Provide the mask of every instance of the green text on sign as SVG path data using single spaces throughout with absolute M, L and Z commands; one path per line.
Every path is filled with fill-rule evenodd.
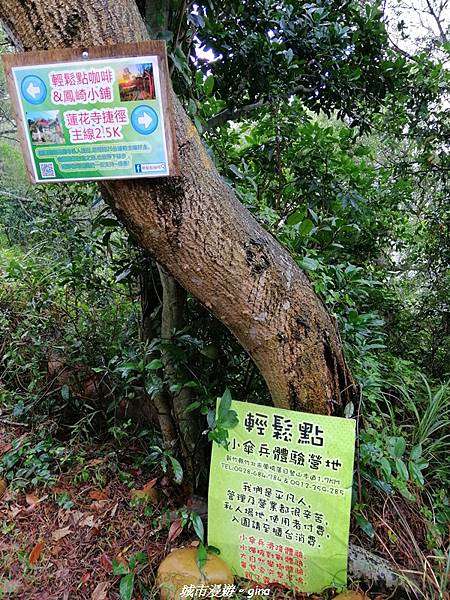
M 169 174 L 158 56 L 133 57 L 61 63 L 38 66 L 13 67 L 12 71 L 20 105 L 35 181 L 64 181 L 165 176 Z
M 327 587 L 345 585 L 347 577 L 347 557 L 355 435 L 355 421 L 347 419 L 303 413 L 233 401 L 231 407 L 238 414 L 239 424 L 230 433 L 229 450 L 213 443 L 209 493 L 208 543 L 219 548 L 222 557 L 237 575 L 265 585 L 276 582 L 298 591 L 319 592 Z

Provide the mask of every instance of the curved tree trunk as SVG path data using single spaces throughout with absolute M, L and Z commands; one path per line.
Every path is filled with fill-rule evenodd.
M 197 133 L 178 100 L 174 97 L 177 141 L 180 155 L 180 177 L 142 180 L 112 181 L 103 184 L 109 204 L 136 240 L 164 266 L 188 292 L 192 293 L 230 329 L 253 359 L 264 377 L 276 406 L 293 409 L 332 414 L 342 405 L 343 394 L 351 396 L 352 383 L 345 365 L 334 325 L 312 290 L 307 278 L 277 241 L 258 224 L 220 177 L 205 150 Z M 81 47 L 147 39 L 147 33 L 134 0 L 0 0 L 0 17 L 18 50 L 34 50 L 58 47 Z

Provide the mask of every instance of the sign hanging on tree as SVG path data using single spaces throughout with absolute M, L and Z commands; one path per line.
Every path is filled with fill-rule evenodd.
M 82 50 L 67 49 L 6 55 L 4 59 L 10 94 L 16 113 L 20 138 L 28 172 L 33 182 L 52 182 L 157 177 L 178 174 L 167 61 L 164 42 L 152 41 L 106 47 L 95 47 Z
M 327 587 L 347 585 L 347 560 L 355 435 L 355 420 L 304 413 L 233 401 L 230 408 L 237 413 L 238 424 L 229 431 L 228 449 L 216 443 L 213 444 L 210 475 L 208 509 L 208 544 L 218 547 L 223 558 L 235 574 L 264 585 L 278 583 L 300 592 L 319 592 Z M 221 421 L 231 422 L 229 405 L 222 399 L 218 407 L 217 426 L 221 427 Z

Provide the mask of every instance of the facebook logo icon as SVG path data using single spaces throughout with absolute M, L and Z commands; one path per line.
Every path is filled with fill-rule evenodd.
M 140 163 L 136 164 L 135 165 L 135 172 L 138 173 L 142 173 L 142 168 Z

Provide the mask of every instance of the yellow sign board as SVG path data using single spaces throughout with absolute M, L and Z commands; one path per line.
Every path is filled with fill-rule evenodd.
M 211 464 L 208 509 L 208 543 L 219 548 L 222 557 L 237 575 L 265 585 L 276 583 L 301 592 L 319 592 L 327 587 L 345 585 L 347 576 L 347 558 L 355 437 L 355 420 L 297 412 L 233 401 L 230 408 L 237 413 L 239 424 L 228 432 L 230 437 L 228 449 L 214 443 Z

